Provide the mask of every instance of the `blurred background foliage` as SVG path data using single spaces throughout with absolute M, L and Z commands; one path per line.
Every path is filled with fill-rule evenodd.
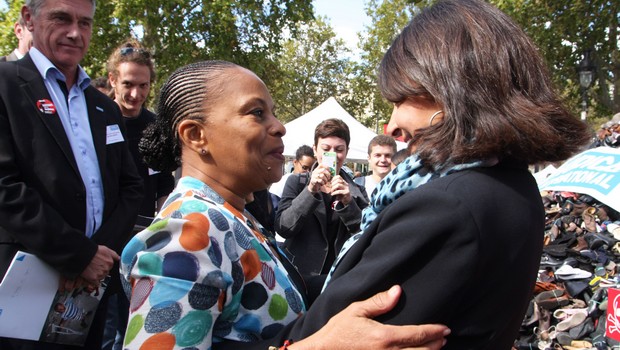
M 431 0 L 359 0 L 372 21 L 359 35 L 358 53 L 354 55 L 343 40 L 338 39 L 327 18 L 316 16 L 311 0 L 98 0 L 93 36 L 88 55 L 81 63 L 91 77 L 106 76 L 105 63 L 112 50 L 127 38 L 134 37 L 153 53 L 158 75 L 150 105 L 154 107 L 158 89 L 172 71 L 185 64 L 199 60 L 220 59 L 232 61 L 255 71 L 267 84 L 278 107 L 278 117 L 285 123 L 311 110 L 331 96 L 335 97 L 347 111 L 375 132 L 382 133 L 383 124 L 389 120 L 391 107 L 376 90 L 375 75 L 378 63 L 394 37 L 420 9 L 435 2 Z M 568 105 L 578 118 L 582 108 L 584 89 L 580 87 L 577 68 L 584 58 L 584 52 L 589 51 L 595 78 L 591 87 L 586 90 L 587 108 L 587 121 L 594 131 L 616 113 L 620 113 L 620 0 L 490 0 L 517 21 L 539 46 L 552 74 L 555 84 Z M 0 54 L 8 54 L 17 45 L 12 26 L 18 18 L 24 0 L 0 0 Z

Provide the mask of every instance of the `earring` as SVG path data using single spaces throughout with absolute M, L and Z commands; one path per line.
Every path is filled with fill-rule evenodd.
M 433 121 L 436 116 L 444 112 L 441 110 L 439 111 L 438 111 L 431 115 L 430 119 L 429 120 L 429 126 L 432 126 Z
M 267 167 L 267 169 L 269 172 L 272 168 L 271 167 Z
M 207 153 L 205 149 L 201 149 L 200 151 L 201 155 L 206 155 Z

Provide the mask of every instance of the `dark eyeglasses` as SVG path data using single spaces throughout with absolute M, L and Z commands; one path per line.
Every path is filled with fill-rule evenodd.
M 122 56 L 126 56 L 131 54 L 135 52 L 141 54 L 146 58 L 150 58 L 150 53 L 144 49 L 131 47 L 124 47 L 120 49 L 120 55 Z

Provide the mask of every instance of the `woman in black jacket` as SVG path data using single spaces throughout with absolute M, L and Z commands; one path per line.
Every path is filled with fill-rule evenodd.
M 292 261 L 309 282 L 312 276 L 327 274 L 336 256 L 346 240 L 359 231 L 362 211 L 368 204 L 368 200 L 363 189 L 353 182 L 352 177 L 341 167 L 347 155 L 350 140 L 349 127 L 341 119 L 328 119 L 318 124 L 315 130 L 313 148 L 317 160 L 310 173 L 290 175 L 285 185 L 276 215 L 275 226 L 276 232 L 286 239 L 284 245 L 290 254 Z M 335 166 L 332 170 L 325 162 L 325 152 L 332 152 L 336 158 Z

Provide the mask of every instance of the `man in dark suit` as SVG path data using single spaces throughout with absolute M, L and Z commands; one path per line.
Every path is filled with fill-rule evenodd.
M 142 183 L 124 138 L 124 126 L 119 108 L 113 101 L 89 85 L 90 79 L 79 65 L 87 50 L 91 35 L 95 6 L 94 0 L 27 0 L 21 13 L 34 39 L 34 46 L 22 60 L 0 64 L 0 277 L 4 275 L 16 251 L 23 250 L 34 254 L 58 271 L 62 275 L 61 287 L 71 288 L 80 285 L 97 286 L 105 276 L 118 274 L 116 263 L 123 244 L 132 230 L 142 198 Z M 105 317 L 105 300 L 101 301 L 83 349 L 99 349 Z M 0 349 L 74 349 L 71 347 L 4 338 L 0 338 Z
M 23 57 L 28 51 L 32 45 L 32 36 L 31 32 L 27 28 L 25 22 L 20 15 L 20 19 L 14 25 L 14 33 L 18 40 L 18 47 L 12 52 L 8 55 L 4 56 L 0 56 L 0 62 L 10 61 L 14 61 L 19 59 Z

